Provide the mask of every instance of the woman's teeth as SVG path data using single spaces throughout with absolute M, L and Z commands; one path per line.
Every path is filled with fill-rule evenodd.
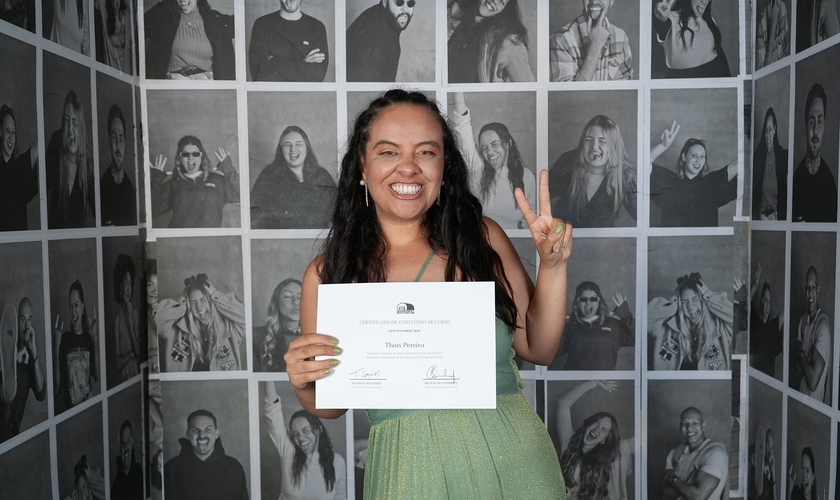
M 399 194 L 403 195 L 407 195 L 416 194 L 421 188 L 421 186 L 417 184 L 393 184 L 390 188 Z

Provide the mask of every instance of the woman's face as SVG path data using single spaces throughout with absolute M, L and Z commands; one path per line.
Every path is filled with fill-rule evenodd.
M 700 18 L 703 14 L 710 3 L 711 5 L 711 0 L 691 0 L 691 6 L 693 14 L 696 18 Z
M 682 314 L 693 324 L 698 324 L 702 313 L 702 306 L 701 299 L 692 288 L 685 288 L 680 294 L 680 306 Z
M 292 439 L 296 446 L 308 456 L 318 449 L 319 440 L 319 436 L 317 431 L 313 429 L 311 425 L 307 419 L 303 417 L 298 417 L 291 422 L 290 425 Z
M 126 304 L 130 303 L 132 297 L 133 281 L 129 272 L 126 272 L 121 282 L 121 297 L 122 301 Z
M 810 493 L 811 489 L 814 485 L 814 476 L 813 465 L 808 455 L 802 454 L 801 465 L 802 487 L 807 497 L 810 497 Z
M 193 11 L 197 8 L 197 0 L 177 0 L 178 4 L 181 9 L 183 13 L 189 13 Z
M 193 174 L 200 169 L 202 161 L 202 153 L 198 146 L 192 144 L 188 144 L 183 147 L 179 153 L 179 161 L 184 172 L 188 174 Z
M 484 160 L 492 166 L 495 170 L 499 170 L 507 164 L 509 144 L 503 141 L 495 131 L 491 130 L 486 130 L 479 138 L 479 142 L 481 154 Z
M 494 16 L 498 14 L 503 11 L 508 4 L 509 0 L 480 0 L 478 11 L 479 16 L 485 18 Z
M 591 424 L 586 430 L 583 440 L 583 444 L 589 448 L 591 448 L 603 443 L 605 441 L 612 429 L 612 422 L 610 418 L 604 416 L 597 421 Z
M 600 170 L 604 168 L 608 161 L 608 156 L 607 152 L 608 148 L 606 133 L 602 128 L 596 125 L 589 129 L 584 140 L 584 156 L 587 166 L 592 170 Z
M 596 316 L 598 312 L 599 304 L 600 299 L 595 291 L 589 290 L 584 290 L 577 300 L 576 306 L 580 317 L 584 319 L 590 319 Z
M 365 154 L 360 163 L 363 177 L 374 201 L 380 224 L 386 221 L 399 224 L 421 220 L 437 198 L 442 182 L 444 158 L 442 130 L 437 118 L 430 109 L 410 104 L 396 104 L 382 110 L 369 127 L 369 139 L 365 147 Z
M 298 321 L 300 320 L 300 310 L 299 312 L 301 293 L 301 286 L 294 282 L 289 282 L 282 290 L 280 294 L 279 305 L 279 311 L 281 316 L 287 319 Z
M 148 303 L 152 304 L 157 303 L 158 299 L 158 279 L 156 274 L 152 274 L 148 276 L 147 285 L 147 299 Z
M 204 325 L 208 325 L 210 321 L 210 306 L 209 301 L 204 293 L 197 289 L 193 289 L 189 292 L 188 299 L 189 306 L 193 315 Z
M 287 164 L 292 167 L 302 167 L 306 158 L 307 152 L 305 141 L 301 135 L 297 132 L 289 132 L 284 136 L 281 144 L 283 156 Z
M 765 139 L 765 144 L 768 150 L 768 151 L 772 150 L 776 131 L 776 127 L 773 121 L 773 116 L 768 116 L 766 120 L 764 125 Z
M 687 152 L 682 155 L 682 159 L 684 163 L 684 169 L 686 177 L 693 179 L 702 171 L 706 164 L 706 151 L 705 147 L 699 144 L 696 144 L 691 146 Z
M 3 141 L 0 145 L 4 157 L 7 161 L 12 155 L 16 140 L 16 131 L 15 122 L 11 115 L 4 116 L 3 122 L 0 126 L 0 141 Z
M 771 459 L 774 455 L 774 438 L 772 432 L 767 432 L 765 442 L 765 464 L 769 464 L 771 461 Z
M 78 117 L 72 105 L 69 103 L 64 107 L 63 126 L 63 138 L 66 151 L 72 154 L 76 154 L 78 150 L 79 146 L 78 142 L 79 138 L 79 128 Z
M 77 290 L 72 290 L 69 295 L 69 303 L 71 322 L 74 332 L 81 332 L 82 330 L 83 315 L 84 309 L 84 303 L 81 299 L 80 295 Z

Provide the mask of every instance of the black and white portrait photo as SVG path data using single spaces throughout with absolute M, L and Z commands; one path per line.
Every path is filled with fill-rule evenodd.
M 791 36 L 792 28 L 791 23 L 792 19 L 791 0 L 757 0 L 755 4 L 756 13 L 755 40 L 754 44 L 755 52 L 755 69 L 757 70 L 776 62 L 791 54 Z
M 44 324 L 42 246 L 41 242 L 23 242 L 19 243 L 3 243 L 0 247 L 0 305 L 2 312 L 0 319 L 0 400 L 0 444 L 47 419 L 47 364 L 48 355 L 46 337 L 50 333 Z
M 349 0 L 344 8 L 346 15 L 346 82 L 429 82 L 435 80 L 435 4 L 426 1 L 408 0 Z
M 736 207 L 738 164 L 738 120 L 737 91 L 733 88 L 711 89 L 664 89 L 651 91 L 650 127 L 650 164 L 643 175 L 650 177 L 650 226 L 655 227 L 706 227 L 731 226 Z M 703 108 L 697 106 L 696 102 L 704 102 Z
M 36 60 L 34 47 L 4 35 L 0 35 L 0 67 L 5 68 L 0 74 L 0 86 L 3 90 L 3 96 L 0 100 L 0 231 L 22 231 L 40 228 L 40 214 L 37 131 L 36 84 Z
M 46 430 L 36 435 L 30 437 L 24 442 L 0 455 L 0 481 L 3 485 L 4 494 L 12 498 L 22 498 L 42 500 L 53 500 L 50 460 L 50 433 Z
M 789 114 L 790 92 L 790 69 L 786 67 L 755 81 L 755 112 L 751 118 L 755 147 L 753 156 L 752 199 L 751 215 L 753 220 L 787 220 L 789 164 L 788 141 L 791 123 Z M 772 0 L 778 3 L 782 0 Z
M 783 353 L 785 321 L 786 316 L 784 311 L 786 286 L 785 279 L 785 232 L 753 231 L 751 237 L 752 242 L 751 269 L 751 281 L 749 293 L 749 321 L 750 329 L 749 344 L 750 348 L 749 361 L 751 368 L 782 381 L 784 358 Z
M 346 425 L 344 417 L 336 419 L 321 419 L 302 408 L 289 384 L 284 381 L 259 382 L 259 395 L 256 408 L 260 415 L 260 466 L 262 481 L 261 488 L 262 498 L 303 498 L 317 500 L 347 500 L 346 435 Z
M 787 420 L 787 500 L 806 500 L 828 498 L 829 485 L 831 478 L 831 443 L 828 437 L 831 433 L 831 418 L 790 396 L 787 402 L 788 415 Z
M 777 390 L 754 379 L 749 380 L 749 405 L 752 410 L 749 414 L 748 439 L 749 450 L 748 455 L 747 488 L 748 494 L 747 498 L 753 500 L 776 500 L 781 498 L 780 492 L 782 475 L 786 472 L 782 469 L 783 430 L 782 419 L 782 393 Z
M 235 29 L 233 0 L 144 0 L 145 75 L 147 79 L 192 80 L 236 80 L 234 43 Z
M 840 0 L 797 0 L 796 24 L 796 53 L 800 52 L 840 33 L 840 19 L 837 14 L 840 9 Z
M 840 58 L 840 47 L 836 45 L 797 63 L 795 69 L 796 88 L 793 94 L 795 112 L 791 122 L 794 132 L 793 155 L 792 222 L 837 222 L 838 139 L 840 132 L 840 89 L 836 84 L 836 71 L 834 62 Z
M 547 381 L 547 410 L 546 423 L 558 454 L 566 485 L 572 498 L 602 498 L 631 500 L 635 498 L 635 447 L 636 437 L 635 406 L 636 394 L 633 380 L 582 380 L 578 381 Z
M 732 370 L 731 358 L 733 339 L 734 291 L 742 287 L 746 277 L 733 279 L 731 267 L 720 264 L 733 262 L 732 238 L 725 236 L 684 236 L 680 237 L 651 237 L 648 241 L 648 302 L 647 323 L 648 345 L 648 370 Z
M 609 81 L 639 79 L 639 44 L 640 40 L 639 13 L 639 2 L 624 0 L 603 0 L 579 2 L 556 0 L 549 3 L 549 48 L 550 82 L 584 81 Z
M 135 151 L 133 97 L 131 85 L 97 72 L 97 95 L 98 141 L 100 172 L 99 185 L 101 226 L 128 226 L 137 224 L 137 189 L 138 184 Z
M 476 92 L 472 93 L 454 92 L 448 96 L 449 111 L 448 119 L 468 168 L 470 190 L 482 202 L 483 214 L 495 220 L 503 229 L 527 229 L 527 224 L 514 197 L 514 188 L 521 188 L 532 207 L 536 205 L 536 95 L 532 92 Z
M 49 242 L 50 327 L 52 332 L 54 393 L 56 415 L 99 394 L 101 389 L 100 348 L 99 336 L 100 326 L 97 308 L 99 293 L 97 277 L 97 257 L 96 239 L 53 240 Z
M 245 307 L 243 301 L 242 249 L 240 237 L 230 236 L 158 239 L 156 244 L 158 287 L 158 303 L 155 317 L 158 339 L 161 372 L 234 371 L 247 369 L 247 355 L 245 339 Z
M 634 238 L 580 238 L 575 241 L 576 259 L 570 263 L 568 273 L 569 287 L 566 326 L 555 359 L 548 366 L 548 370 L 580 370 L 585 371 L 634 370 L 636 366 L 636 330 L 635 309 L 636 303 L 636 242 Z
M 96 403 L 83 411 L 56 425 L 56 450 L 59 498 L 64 499 L 105 500 L 108 479 L 104 476 L 106 456 L 103 447 L 103 409 L 101 403 Z
M 548 151 L 550 192 L 552 197 L 552 215 L 572 223 L 575 228 L 614 227 L 635 227 L 637 218 L 638 164 L 637 118 L 638 114 L 638 93 L 631 90 L 613 90 L 609 91 L 578 91 L 548 92 L 548 126 L 549 142 Z
M 152 226 L 160 228 L 240 227 L 240 185 L 238 160 L 237 103 L 235 90 L 158 90 L 147 92 L 147 111 L 149 119 L 149 170 L 151 190 Z
M 249 81 L 300 82 L 334 82 L 336 70 L 334 58 L 335 50 L 335 3 L 328 0 L 256 0 L 245 3 L 245 37 L 247 45 L 247 75 Z
M 117 500 L 145 500 L 144 491 L 143 458 L 143 430 L 141 425 L 142 407 L 141 385 L 139 381 L 108 398 L 108 454 L 110 461 L 110 474 L 109 481 L 111 498 Z
M 308 229 L 327 228 L 331 217 L 336 188 L 337 164 L 336 98 L 335 92 L 250 92 L 248 96 L 249 128 L 250 219 L 252 229 Z
M 832 402 L 832 388 L 835 377 L 832 370 L 834 317 L 835 313 L 836 234 L 832 232 L 793 232 L 791 236 L 790 281 L 789 376 L 789 386 L 818 401 L 830 406 Z
M 165 412 L 163 448 L 164 468 L 164 497 L 169 499 L 200 500 L 211 498 L 218 500 L 249 500 L 251 459 L 250 461 L 248 387 L 247 380 L 208 380 L 204 381 L 166 381 L 161 383 L 162 398 L 166 403 Z
M 145 294 L 141 297 L 145 297 L 145 301 L 141 301 L 141 314 L 145 315 L 145 329 L 147 341 L 148 368 L 151 374 L 155 374 L 160 373 L 160 357 L 159 338 L 157 334 L 157 326 L 156 319 L 158 303 L 158 282 L 156 252 L 156 243 L 146 242 L 144 256 L 145 284 Z M 138 285 L 141 291 L 143 286 L 142 282 Z
M 91 2 L 84 0 L 41 0 L 42 17 L 43 21 L 42 28 L 43 37 L 64 47 L 87 56 L 91 54 L 91 37 L 89 21 Z
M 300 313 L 301 284 L 306 267 L 320 252 L 321 241 L 308 239 L 267 239 L 251 241 L 251 291 L 253 327 L 253 366 L 255 372 L 274 372 L 285 371 L 286 366 L 283 358 L 290 342 L 301 334 Z M 277 259 L 277 255 L 284 255 L 283 259 Z
M 135 62 L 134 49 L 133 10 L 131 0 L 95 0 L 94 7 L 95 48 L 97 61 L 129 75 L 133 75 Z
M 447 0 L 448 72 L 448 83 L 536 82 L 537 66 L 536 48 L 537 44 L 537 6 L 535 0 L 511 0 L 504 2 L 457 0 Z
M 92 140 L 94 130 L 92 125 L 90 72 L 88 68 L 45 51 L 43 58 L 44 135 L 46 142 L 46 182 L 48 225 L 50 229 L 94 227 L 96 223 L 95 192 L 96 188 Z M 76 2 L 68 0 L 68 5 Z
M 644 428 L 657 430 L 647 435 L 647 491 L 645 497 L 669 499 L 683 497 L 690 492 L 697 498 L 705 500 L 728 498 L 730 468 L 728 451 L 731 431 L 731 380 L 649 380 L 647 398 L 647 422 L 642 424 Z
M 13 0 L 0 4 L 0 20 L 29 31 L 35 34 L 36 14 L 36 0 Z
M 103 313 L 105 340 L 106 382 L 109 389 L 140 375 L 140 366 L 147 359 L 145 320 L 141 305 L 145 297 L 142 261 L 142 241 L 136 236 L 102 238 L 103 291 L 104 304 Z
M 652 10 L 651 69 L 651 78 L 689 78 L 730 77 L 739 75 L 740 52 L 739 47 L 739 2 L 723 1 L 700 2 L 696 0 L 654 0 L 650 3 Z

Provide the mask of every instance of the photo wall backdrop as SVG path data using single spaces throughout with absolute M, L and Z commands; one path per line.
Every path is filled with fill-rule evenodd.
M 142 179 L 139 164 L 139 83 L 136 68 L 136 2 L 125 0 L 44 1 L 24 0 L 1 3 L 0 8 L 0 206 L 0 381 L 0 496 L 6 498 L 49 499 L 82 498 L 145 498 L 148 492 L 143 444 L 147 440 L 143 412 L 142 371 L 147 360 L 147 318 L 143 242 L 138 217 Z
M 837 72 L 836 62 L 840 56 L 840 41 L 836 2 L 793 1 L 758 1 L 755 16 L 756 57 L 754 74 L 751 229 L 750 290 L 749 465 L 747 480 L 751 497 L 838 498 L 838 398 L 838 346 L 834 333 L 837 323 L 837 164 L 840 151 Z
M 182 440 L 191 412 L 213 412 L 232 478 L 245 474 L 249 498 L 270 498 L 298 490 L 287 474 L 294 445 L 284 438 L 299 404 L 288 387 L 283 353 L 300 332 L 299 303 L 303 271 L 321 251 L 348 133 L 356 116 L 379 94 L 396 86 L 418 90 L 435 99 L 451 124 L 471 170 L 474 192 L 510 237 L 533 279 L 539 259 L 513 198 L 507 173 L 482 193 L 479 175 L 486 169 L 521 171 L 525 191 L 534 204 L 539 171 L 550 171 L 553 213 L 575 224 L 575 252 L 570 264 L 569 316 L 563 343 L 550 366 L 520 365 L 534 405 L 553 437 L 559 456 L 576 452 L 569 440 L 604 414 L 614 417 L 618 498 L 665 498 L 674 495 L 668 480 L 671 469 L 690 482 L 681 452 L 697 434 L 709 439 L 704 471 L 715 478 L 714 498 L 747 496 L 747 332 L 749 183 L 751 95 L 752 7 L 746 2 L 710 2 L 689 13 L 690 3 L 675 2 L 671 14 L 656 11 L 658 2 L 606 1 L 604 15 L 586 2 L 527 0 L 494 3 L 460 0 L 433 3 L 364 0 L 295 2 L 208 0 L 183 16 L 202 18 L 209 51 L 195 55 L 179 44 L 176 34 L 183 11 L 177 2 L 146 2 L 140 6 L 140 88 L 148 225 L 147 255 L 154 255 L 157 314 L 155 322 L 160 372 L 150 374 L 152 387 L 160 380 L 160 409 L 150 408 L 150 415 L 162 415 L 163 438 L 149 444 L 164 477 L 151 492 L 179 495 L 188 474 L 181 465 L 193 450 Z M 364 411 L 354 410 L 336 421 L 323 421 L 343 483 L 316 498 L 361 498 L 369 427 Z M 680 35 L 680 9 L 689 24 L 701 22 L 710 29 L 701 51 Z M 216 318 L 213 343 L 196 341 L 190 326 L 207 314 Z M 492 31 L 503 12 L 517 19 L 515 32 Z M 599 189 L 574 199 L 573 184 L 582 180 Z M 499 34 L 497 49 L 479 40 L 486 30 Z M 690 437 L 679 429 L 688 421 L 701 429 Z M 493 147 L 505 150 L 508 164 L 499 164 Z M 222 401 L 230 396 L 242 403 L 232 408 Z M 778 273 L 768 259 L 767 273 Z

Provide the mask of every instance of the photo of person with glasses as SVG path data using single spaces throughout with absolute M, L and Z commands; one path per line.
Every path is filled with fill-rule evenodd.
M 625 295 L 617 292 L 611 299 L 615 307 L 612 312 L 607 312 L 607 304 L 598 285 L 590 281 L 584 281 L 577 286 L 572 307 L 572 314 L 567 318 L 565 330 L 561 343 L 554 361 L 549 365 L 549 369 L 572 370 L 615 370 L 619 348 L 635 345 L 635 320 Z
M 169 228 L 210 227 L 221 227 L 224 206 L 231 203 L 238 203 L 240 198 L 239 183 L 239 175 L 232 162 L 229 152 L 220 147 L 215 152 L 218 163 L 213 166 L 200 140 L 193 136 L 187 135 L 180 139 L 177 146 L 175 169 L 165 176 L 161 176 L 168 159 L 162 155 L 158 155 L 152 164 L 151 187 L 152 210 L 154 218 L 172 212 Z

